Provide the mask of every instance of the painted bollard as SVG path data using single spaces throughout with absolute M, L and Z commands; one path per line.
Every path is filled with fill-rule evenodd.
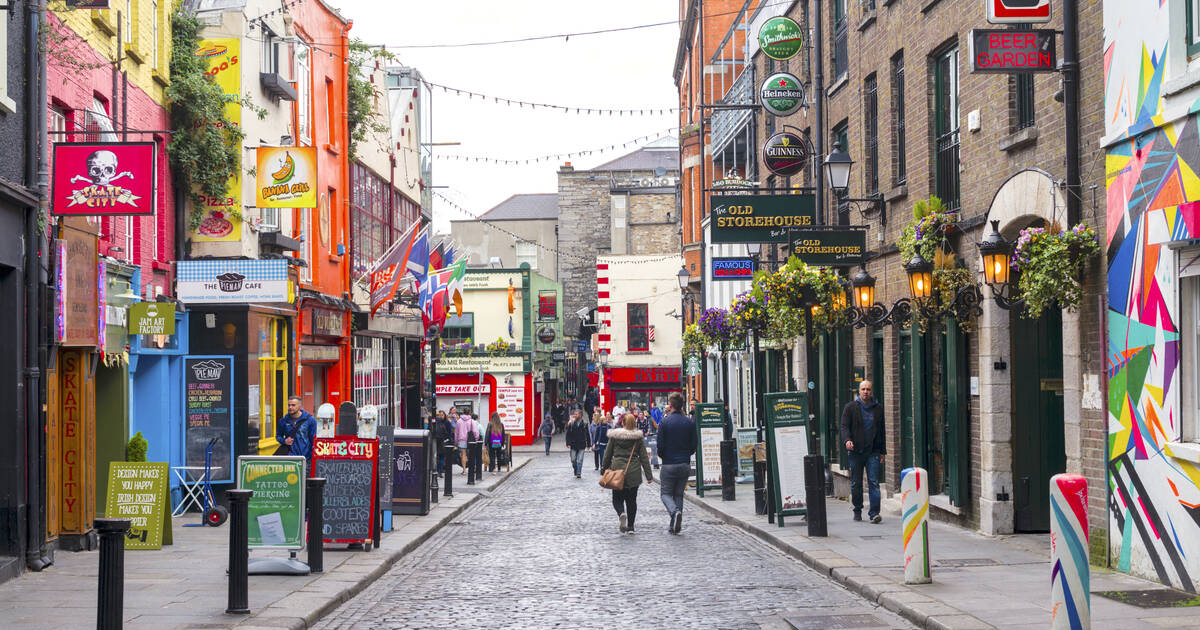
M 931 578 L 928 535 L 928 512 L 929 504 L 928 473 L 924 468 L 915 467 L 903 470 L 901 474 L 903 549 L 905 583 L 910 584 L 931 583 Z
M 1086 478 L 1075 474 L 1057 474 L 1050 479 L 1051 543 L 1051 629 L 1086 630 L 1090 628 L 1090 592 L 1089 533 L 1087 512 L 1088 490 Z

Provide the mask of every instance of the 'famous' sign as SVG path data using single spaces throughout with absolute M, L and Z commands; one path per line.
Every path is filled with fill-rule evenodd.
M 53 147 L 53 180 L 52 213 L 58 215 L 149 215 L 155 212 L 156 154 L 154 143 L 55 143 Z

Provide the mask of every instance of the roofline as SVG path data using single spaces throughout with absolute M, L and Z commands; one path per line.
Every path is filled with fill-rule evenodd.
M 681 27 L 673 73 L 675 85 L 678 87 L 680 83 L 683 63 L 686 51 L 690 48 L 691 35 L 695 27 L 697 1 L 693 0 L 689 2 L 684 21 Z
M 557 221 L 559 217 L 555 216 L 556 217 L 538 218 L 516 218 L 494 219 L 485 219 L 482 217 L 475 219 L 452 219 L 448 221 L 451 223 L 482 222 L 493 223 L 511 221 Z

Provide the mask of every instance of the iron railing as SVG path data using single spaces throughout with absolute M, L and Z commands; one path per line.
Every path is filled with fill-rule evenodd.
M 950 210 L 958 209 L 960 204 L 959 147 L 959 133 L 956 129 L 938 137 L 936 143 L 935 187 L 937 196 L 942 200 L 946 208 Z

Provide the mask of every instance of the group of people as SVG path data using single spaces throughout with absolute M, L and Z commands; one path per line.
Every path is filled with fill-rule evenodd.
M 507 433 L 497 412 L 492 414 L 486 428 L 481 425 L 476 414 L 460 413 L 454 406 L 447 411 L 439 411 L 428 419 L 427 426 L 433 436 L 435 444 L 439 445 L 438 469 L 444 472 L 456 463 L 460 465 L 467 476 L 467 485 L 474 485 L 482 479 L 485 448 L 488 462 L 488 472 L 498 471 L 507 454 L 505 444 Z

